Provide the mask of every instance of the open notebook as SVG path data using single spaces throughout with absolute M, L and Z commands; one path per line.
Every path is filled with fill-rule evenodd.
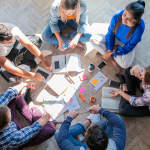
M 81 70 L 81 60 L 80 55 L 73 53 L 68 53 L 70 54 L 62 55 L 52 56 L 52 72 L 55 73 L 71 72 L 76 71 L 76 72 L 80 72 Z M 59 69 L 55 69 L 55 62 L 56 62 L 59 61 Z
M 102 94 L 101 107 L 106 109 L 110 111 L 118 113 L 119 112 L 119 108 L 120 98 L 121 100 L 120 96 L 118 96 L 114 98 L 109 98 L 113 95 L 109 93 L 112 89 L 113 90 L 118 91 L 118 89 L 110 87 L 102 87 Z

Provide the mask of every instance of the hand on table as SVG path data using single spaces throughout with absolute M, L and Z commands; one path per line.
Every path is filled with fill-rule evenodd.
M 90 113 L 97 114 L 98 114 L 98 113 L 101 108 L 100 106 L 94 105 L 89 108 Z
M 68 115 L 69 116 L 73 119 L 74 119 L 78 116 L 78 112 L 76 111 L 71 110 Z
M 119 95 L 119 91 L 112 90 L 108 93 L 114 94 L 110 97 L 113 98 L 114 98 Z
M 46 58 L 44 62 L 43 63 L 43 64 L 46 70 L 47 69 L 49 71 L 53 70 L 52 69 L 52 65 Z
M 39 73 L 35 73 L 34 79 L 38 82 L 41 82 L 46 79 Z

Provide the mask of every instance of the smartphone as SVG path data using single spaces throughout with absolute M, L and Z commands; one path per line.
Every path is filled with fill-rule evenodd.
M 121 84 L 118 82 L 110 80 L 108 84 L 110 86 L 117 88 L 121 88 Z
M 100 70 L 107 64 L 105 61 L 103 61 L 96 67 Z
M 46 80 L 49 74 L 46 73 L 41 70 L 38 69 L 36 73 L 40 73 L 45 79 Z
M 55 61 L 54 64 L 55 65 L 55 69 L 60 69 L 59 62 L 60 61 Z

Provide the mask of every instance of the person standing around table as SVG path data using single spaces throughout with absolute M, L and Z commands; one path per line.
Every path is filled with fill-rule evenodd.
M 63 51 L 64 51 L 62 45 L 67 44 L 69 44 L 71 48 L 75 48 L 76 46 L 86 49 L 86 46 L 82 43 L 80 42 L 88 42 L 91 36 L 90 32 L 89 34 L 89 29 L 90 27 L 88 23 L 88 15 L 87 6 L 85 2 L 78 0 L 55 0 L 52 5 L 52 7 L 50 11 L 49 22 L 49 23 L 45 28 L 42 34 L 42 37 L 43 39 L 46 43 L 58 45 L 60 50 Z M 61 34 L 61 31 L 67 26 L 73 27 L 72 28 L 76 31 L 74 32 L 65 34 Z
M 120 71 L 120 67 L 125 68 L 126 68 L 130 67 L 134 59 L 135 53 L 135 47 L 137 43 L 141 41 L 141 38 L 144 31 L 145 27 L 144 21 L 141 18 L 144 12 L 145 5 L 145 1 L 140 0 L 136 2 L 132 2 L 125 7 L 125 10 L 123 10 L 116 12 L 112 18 L 111 22 L 109 26 L 108 31 L 106 35 L 93 35 L 90 40 L 90 42 L 98 52 L 102 54 L 104 59 L 107 60 L 111 61 L 115 67 L 118 74 Z M 114 45 L 120 45 L 118 48 L 113 51 Z
M 24 87 L 34 89 L 34 84 L 36 83 L 29 81 L 25 82 L 23 82 L 13 87 L 11 87 L 1 95 L 0 96 L 0 149 L 11 150 L 20 150 L 26 147 L 34 146 L 39 144 L 45 141 L 53 136 L 56 130 L 54 125 L 53 123 L 49 121 L 51 116 L 48 112 L 44 115 L 38 110 L 32 102 L 28 106 L 23 97 L 19 94 Z M 31 125 L 26 127 L 25 127 L 19 123 L 16 110 L 18 110 L 26 119 Z
M 14 83 L 19 82 L 22 77 L 32 78 L 39 82 L 43 81 L 44 77 L 39 73 L 36 73 L 28 72 L 32 70 L 31 69 L 35 68 L 37 64 L 36 63 L 34 59 L 35 57 L 39 58 L 42 62 L 45 68 L 50 71 L 52 67 L 50 63 L 42 54 L 39 49 L 41 45 L 42 41 L 39 37 L 35 35 L 29 36 L 25 36 L 20 29 L 16 26 L 10 23 L 0 23 L 0 63 L 1 69 L 0 67 L 0 72 L 2 76 L 7 82 Z M 18 65 L 19 66 L 14 66 L 16 65 L 16 61 L 17 57 L 23 52 L 23 56 L 21 60 Z
M 150 116 L 150 66 L 147 67 L 143 69 L 138 65 L 137 65 L 132 68 L 131 67 L 125 70 L 124 77 L 125 75 L 125 82 L 123 85 L 123 91 L 119 90 L 117 91 L 113 91 L 109 92 L 113 94 L 112 98 L 118 95 L 121 95 L 121 100 L 119 106 L 119 113 L 124 116 L 129 117 L 137 117 Z M 139 89 L 143 94 L 142 96 L 138 97 L 136 95 L 136 87 L 140 88 Z

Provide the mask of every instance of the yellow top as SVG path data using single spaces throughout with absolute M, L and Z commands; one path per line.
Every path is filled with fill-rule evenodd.
M 73 13 L 71 16 L 67 16 L 68 20 L 74 19 L 73 18 Z

